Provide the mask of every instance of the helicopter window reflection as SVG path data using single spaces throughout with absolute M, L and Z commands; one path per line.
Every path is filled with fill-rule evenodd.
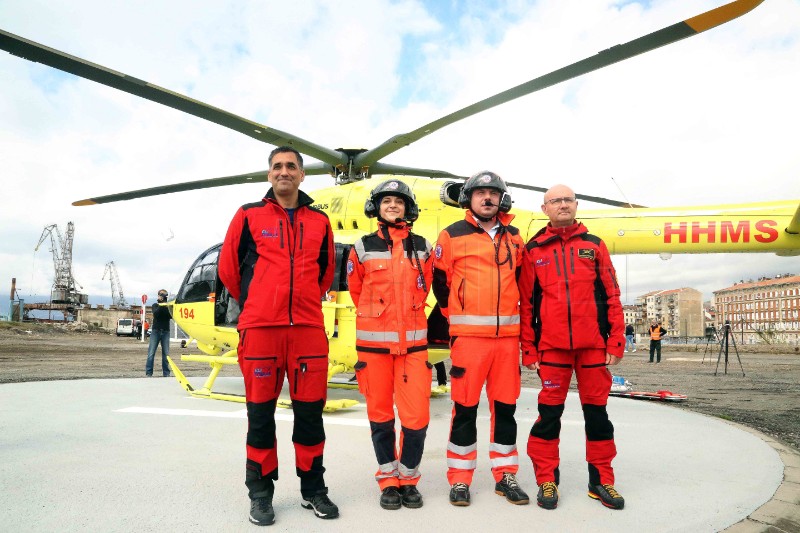
M 209 301 L 209 297 L 215 295 L 217 282 L 217 264 L 219 252 L 221 244 L 208 249 L 197 259 L 189 270 L 180 288 L 176 301 L 180 303 Z
M 335 291 L 348 291 L 347 274 L 347 262 L 352 246 L 348 244 L 335 243 L 335 251 L 336 255 L 335 264 L 335 272 L 333 281 L 330 290 Z

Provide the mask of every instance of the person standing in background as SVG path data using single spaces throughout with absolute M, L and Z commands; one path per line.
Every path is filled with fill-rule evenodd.
M 169 353 L 171 312 L 166 304 L 168 293 L 166 289 L 162 289 L 158 291 L 157 302 L 152 305 L 153 325 L 148 347 L 148 352 L 146 364 L 146 376 L 152 377 L 154 368 L 154 356 L 159 343 L 161 344 L 162 358 L 162 371 L 164 377 L 170 377 L 170 370 L 167 358 Z

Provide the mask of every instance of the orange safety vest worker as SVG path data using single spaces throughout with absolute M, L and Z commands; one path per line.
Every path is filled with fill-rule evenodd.
M 657 326 L 650 326 L 649 330 L 650 332 L 651 340 L 657 341 L 661 340 L 662 333 L 663 329 L 660 325 L 655 325 Z
M 430 417 L 429 407 L 432 373 L 432 365 L 428 362 L 426 300 L 432 281 L 432 246 L 424 237 L 411 233 L 406 221 L 388 225 L 380 220 L 377 231 L 358 240 L 351 250 L 347 266 L 349 292 L 356 306 L 356 345 L 358 361 L 355 367 L 360 392 L 365 396 L 374 450 L 379 465 L 375 476 L 381 490 L 393 487 L 417 486 L 420 476 L 419 468 L 424 448 L 424 442 Z M 396 448 L 394 402 L 402 425 L 399 444 Z

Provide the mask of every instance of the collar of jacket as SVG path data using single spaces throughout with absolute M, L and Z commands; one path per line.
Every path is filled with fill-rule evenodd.
M 571 225 L 564 228 L 555 228 L 549 223 L 535 234 L 533 238 L 540 246 L 555 239 L 563 238 L 566 235 L 565 241 L 581 234 L 588 233 L 588 230 L 581 222 L 577 221 Z
M 313 204 L 313 199 L 301 190 L 298 190 L 298 203 L 297 208 Z M 270 188 L 264 197 L 264 201 L 271 201 L 276 204 L 280 205 L 277 201 L 272 188 Z
M 508 226 L 515 217 L 515 215 L 510 213 L 498 212 L 497 219 L 501 226 Z M 478 223 L 476 218 L 470 209 L 465 209 L 465 220 L 473 226 L 478 227 Z
M 384 222 L 378 220 L 378 229 L 377 233 L 382 239 L 384 236 L 384 232 L 382 228 L 387 228 L 390 236 L 393 241 L 401 241 L 408 237 L 410 231 L 408 225 L 404 222 L 394 225 L 385 224 Z

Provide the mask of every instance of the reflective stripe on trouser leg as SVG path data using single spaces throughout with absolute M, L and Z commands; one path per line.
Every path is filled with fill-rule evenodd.
M 390 486 L 399 486 L 398 477 L 396 452 L 395 447 L 395 419 L 383 422 L 376 422 L 370 421 L 371 436 L 376 457 L 379 465 L 375 475 L 376 480 L 381 490 Z
M 518 452 L 516 447 L 517 429 L 515 418 L 516 403 L 521 389 L 521 370 L 519 364 L 519 346 L 517 337 L 490 338 L 487 346 L 492 356 L 492 363 L 488 371 L 486 381 L 486 391 L 490 409 L 490 443 L 489 454 L 492 473 L 495 481 L 500 481 L 505 473 L 517 474 L 519 466 Z
M 495 401 L 490 403 L 494 422 L 490 438 L 489 453 L 491 468 L 495 481 L 500 481 L 505 473 L 516 474 L 519 468 L 518 450 L 516 446 L 517 426 L 514 416 L 516 405 Z
M 447 476 L 449 484 L 462 483 L 471 484 L 473 474 L 477 464 L 477 434 L 476 423 L 478 406 L 466 407 L 454 402 L 450 436 L 447 448 L 447 463 L 448 469 Z
M 420 429 L 410 429 L 405 427 L 401 427 L 400 447 L 400 459 L 398 467 L 398 474 L 401 485 L 416 485 L 420 477 L 419 467 L 422 458 L 427 429 L 427 426 Z
M 609 419 L 606 406 L 612 380 L 612 376 L 605 364 L 605 350 L 580 350 L 577 355 L 576 374 L 585 422 L 586 444 L 586 459 L 588 464 L 589 480 L 591 484 L 614 484 L 614 473 L 611 464 L 616 454 L 613 425 Z
M 420 477 L 419 467 L 421 462 L 430 415 L 430 403 L 432 368 L 429 364 L 427 349 L 419 352 L 408 353 L 402 356 L 395 356 L 394 369 L 394 382 L 395 400 L 401 424 L 401 430 L 398 448 L 399 456 L 398 474 L 401 485 L 416 485 Z

